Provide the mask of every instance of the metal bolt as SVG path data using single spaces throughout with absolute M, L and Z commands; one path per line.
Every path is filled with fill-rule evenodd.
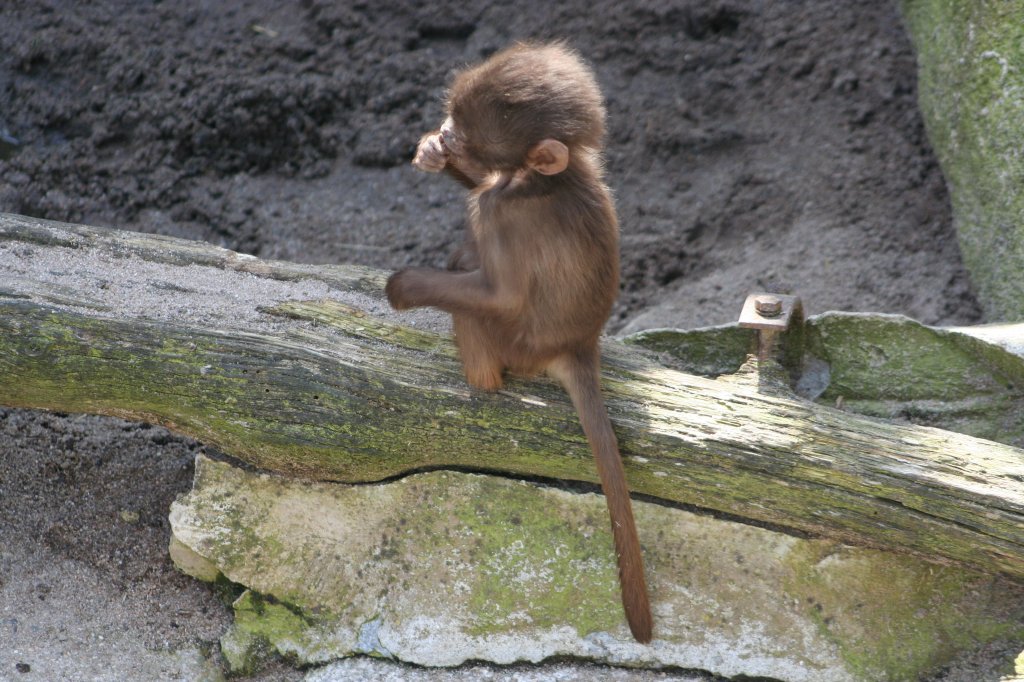
M 757 297 L 754 302 L 754 306 L 756 311 L 760 316 L 768 318 L 778 317 L 782 312 L 783 305 L 781 299 L 775 296 L 766 295 Z

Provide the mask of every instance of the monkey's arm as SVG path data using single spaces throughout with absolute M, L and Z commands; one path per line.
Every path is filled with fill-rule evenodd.
M 428 306 L 436 307 L 447 312 L 511 319 L 517 318 L 525 303 L 525 297 L 515 292 L 525 291 L 525 287 L 493 285 L 489 283 L 479 269 L 468 272 L 452 272 L 421 268 L 408 268 L 394 274 L 389 278 L 385 290 L 390 303 L 397 310 Z
M 454 159 L 449 158 L 444 170 L 453 178 L 469 190 L 475 189 L 484 178 L 474 179 L 455 163 Z
M 465 240 L 450 257 L 446 265 L 446 269 L 450 271 L 457 271 L 466 272 L 477 270 L 480 266 L 480 261 L 478 249 L 474 238 L 470 229 L 466 229 Z

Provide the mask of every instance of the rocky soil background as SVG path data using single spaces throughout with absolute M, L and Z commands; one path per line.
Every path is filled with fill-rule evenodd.
M 416 173 L 407 165 L 417 139 L 440 120 L 445 85 L 456 67 L 478 60 L 516 39 L 567 39 L 595 67 L 609 106 L 608 179 L 616 194 L 622 229 L 623 292 L 607 331 L 617 333 L 659 326 L 693 327 L 732 321 L 749 290 L 799 293 L 811 313 L 834 309 L 903 313 L 929 324 L 971 324 L 982 318 L 958 252 L 944 180 L 930 149 L 916 104 L 914 56 L 894 3 L 876 0 L 861 3 L 573 0 L 559 3 L 470 3 L 450 1 L 156 2 L 5 1 L 0 24 L 0 211 L 200 239 L 266 258 L 322 263 L 351 262 L 392 269 L 408 264 L 443 264 L 463 230 L 461 189 L 445 179 Z M 154 427 L 111 419 L 0 409 L 0 679 L 131 679 L 141 671 L 161 679 L 191 679 L 228 621 L 223 595 L 175 572 L 166 555 L 168 504 L 189 486 L 193 457 L 203 446 Z M 1004 651 L 987 651 L 935 680 L 984 680 Z M 282 666 L 264 679 L 298 678 Z

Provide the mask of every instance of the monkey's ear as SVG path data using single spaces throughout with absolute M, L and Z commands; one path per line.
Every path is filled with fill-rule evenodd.
M 569 161 L 569 148 L 561 142 L 553 139 L 544 139 L 531 148 L 527 154 L 526 161 L 527 166 L 543 175 L 552 175 L 560 173 L 567 168 Z

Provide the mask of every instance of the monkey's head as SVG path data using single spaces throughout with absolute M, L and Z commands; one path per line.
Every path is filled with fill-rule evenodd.
M 528 166 L 546 174 L 558 173 L 566 167 L 572 149 L 579 147 L 598 149 L 602 146 L 605 113 L 600 92 L 593 73 L 572 50 L 560 43 L 543 45 L 519 44 L 499 52 L 481 64 L 459 73 L 450 89 L 447 108 L 449 119 L 442 128 L 442 138 L 451 152 L 489 170 L 508 171 Z

